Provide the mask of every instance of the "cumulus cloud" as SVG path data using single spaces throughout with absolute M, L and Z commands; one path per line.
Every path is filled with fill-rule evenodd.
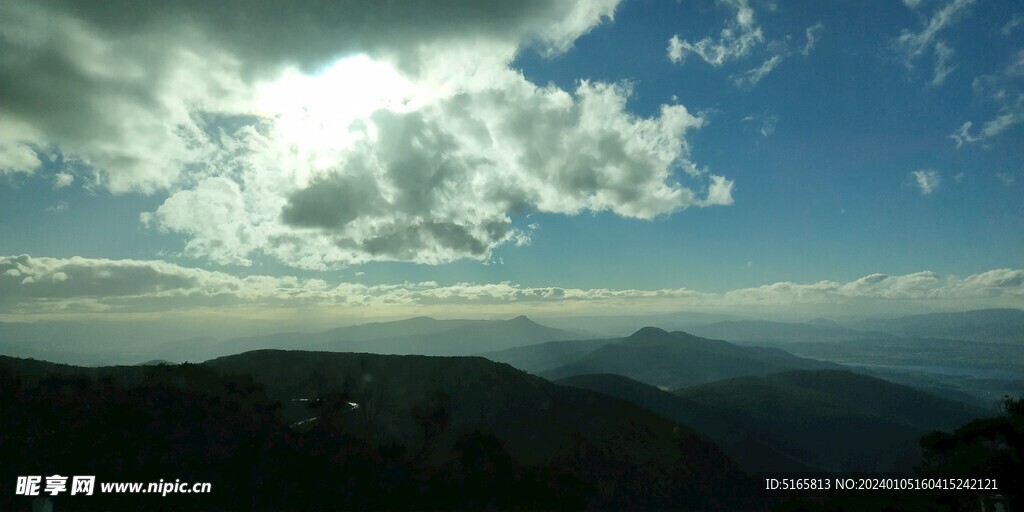
M 1024 298 L 1024 269 L 996 269 L 962 278 L 927 271 L 901 275 L 873 274 L 848 282 L 824 281 L 808 284 L 781 282 L 718 293 L 706 293 L 684 288 L 672 288 L 652 290 L 595 288 L 529 287 L 510 282 L 486 283 L 457 283 L 446 285 L 430 282 L 372 285 L 344 282 L 331 284 L 323 280 L 253 275 L 242 277 L 158 261 L 31 257 L 26 255 L 0 257 L 0 314 L 45 314 L 89 311 L 113 313 L 242 307 L 276 308 L 317 307 L 336 309 L 424 307 L 450 305 L 563 307 L 574 304 L 590 307 L 680 307 L 797 306 L 815 304 L 893 303 L 909 301 L 968 304 L 980 307 L 1004 304 Z
M 31 174 L 41 165 L 41 162 L 33 149 L 23 144 L 11 143 L 6 144 L 0 139 L 0 176 L 20 173 Z
M 670 61 L 677 64 L 684 64 L 689 54 L 694 54 L 715 67 L 721 67 L 728 62 L 745 58 L 766 42 L 763 30 L 755 21 L 755 12 L 747 0 L 729 0 L 721 2 L 736 10 L 735 18 L 727 22 L 717 38 L 709 37 L 693 42 L 681 39 L 678 34 L 672 36 L 668 41 L 667 54 Z M 767 42 L 767 58 L 760 65 L 741 73 L 734 74 L 730 77 L 735 85 L 742 89 L 748 89 L 753 87 L 792 55 L 786 42 L 788 36 L 783 40 Z M 799 52 L 805 56 L 810 54 L 817 40 L 824 30 L 824 25 L 819 22 L 805 29 L 806 43 Z
M 922 195 L 929 195 L 935 191 L 939 186 L 941 182 L 941 175 L 935 170 L 926 169 L 924 170 L 918 170 L 911 173 L 919 190 Z
M 501 44 L 514 50 L 521 45 L 534 46 L 549 54 L 567 50 L 574 40 L 613 14 L 617 0 L 571 1 L 528 1 L 505 4 L 451 0 L 429 3 L 320 3 L 313 11 L 274 1 L 257 5 L 237 0 L 213 3 L 189 0 L 172 5 L 158 2 L 124 6 L 83 4 L 73 1 L 37 2 L 14 0 L 0 4 L 0 55 L 0 90 L 5 91 L 0 114 L 8 125 L 0 133 L 0 142 L 23 140 L 57 145 L 88 163 L 98 179 L 115 192 L 131 190 L 151 191 L 175 186 L 182 178 L 182 168 L 208 157 L 198 116 L 204 111 L 248 113 L 254 83 L 275 78 L 285 66 L 312 72 L 340 57 L 361 51 L 391 62 L 412 73 L 422 68 L 422 54 L 435 45 L 467 41 Z
M 74 181 L 74 175 L 70 173 L 64 172 L 60 172 L 55 174 L 53 180 L 53 187 L 56 189 L 64 188 L 70 186 Z
M 893 44 L 894 49 L 902 56 L 908 69 L 912 69 L 916 60 L 930 49 L 934 52 L 935 60 L 932 85 L 941 85 L 947 75 L 952 72 L 955 67 L 950 66 L 949 61 L 953 53 L 951 48 L 938 38 L 942 31 L 956 22 L 963 16 L 975 0 L 951 0 L 933 13 L 919 32 L 904 28 Z M 915 3 L 907 6 L 915 9 L 919 5 Z
M 487 70 L 488 82 L 433 101 L 416 110 L 379 109 L 348 127 L 349 142 L 321 145 L 289 130 L 289 123 L 268 124 L 261 129 L 247 127 L 228 137 L 231 148 L 244 148 L 226 172 L 210 168 L 210 177 L 172 195 L 155 211 L 143 217 L 148 223 L 189 236 L 186 253 L 224 263 L 248 264 L 252 253 L 268 254 L 290 265 L 309 268 L 387 260 L 441 263 L 465 257 L 485 260 L 493 248 L 504 243 L 526 243 L 529 233 L 513 229 L 510 212 L 529 210 L 572 215 L 584 211 L 610 211 L 625 217 L 649 219 L 693 206 L 728 204 L 722 177 L 704 175 L 690 160 L 685 135 L 703 123 L 680 105 L 663 106 L 657 118 L 638 118 L 627 111 L 629 85 L 582 82 L 572 94 L 553 87 L 537 87 L 512 70 L 500 66 Z M 706 187 L 717 196 L 703 199 L 697 190 Z
M 428 4 L 324 3 L 315 13 L 235 1 L 139 5 L 127 10 L 58 0 L 42 3 L 14 0 L 0 5 L 0 89 L 5 94 L 0 111 L 0 161 L 24 173 L 34 162 L 23 148 L 55 145 L 95 175 L 89 180 L 116 193 L 134 191 L 167 193 L 162 206 L 141 216 L 144 225 L 185 235 L 187 254 L 225 264 L 249 265 L 254 255 L 268 255 L 291 266 L 318 268 L 382 260 L 440 263 L 467 257 L 485 261 L 497 245 L 529 243 L 528 233 L 513 229 L 511 215 L 533 211 L 567 214 L 606 210 L 625 217 L 648 219 L 690 207 L 727 203 L 724 177 L 706 175 L 690 161 L 686 134 L 703 123 L 680 105 L 664 106 L 656 116 L 641 119 L 627 110 L 630 85 L 582 82 L 572 91 L 537 86 L 509 67 L 517 52 L 534 49 L 548 56 L 569 50 L 576 39 L 612 17 L 618 0 L 529 1 L 506 4 L 448 0 Z M 55 187 L 70 185 L 70 173 L 58 170 Z

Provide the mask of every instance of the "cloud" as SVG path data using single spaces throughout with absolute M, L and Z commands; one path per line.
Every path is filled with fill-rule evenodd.
M 1000 87 L 993 90 L 992 84 L 1000 81 L 991 75 L 986 77 L 980 77 L 974 81 L 975 91 L 985 90 L 990 93 L 989 99 L 998 105 L 998 109 L 994 117 L 983 123 L 979 130 L 972 132 L 974 125 L 972 121 L 966 121 L 954 132 L 947 137 L 956 142 L 957 148 L 967 144 L 987 141 L 994 138 L 1013 127 L 1024 122 L 1024 92 L 1017 91 L 1012 87 Z M 986 83 L 990 85 L 978 85 Z
M 186 0 L 175 5 L 145 4 L 126 11 L 59 0 L 43 3 L 14 0 L 0 5 L 0 56 L 0 87 L 6 94 L 0 109 L 0 160 L 23 172 L 34 164 L 26 148 L 55 146 L 82 166 L 74 173 L 117 194 L 132 191 L 168 194 L 160 207 L 141 216 L 144 225 L 185 236 L 185 254 L 225 264 L 250 265 L 255 255 L 266 255 L 293 267 L 319 268 L 382 260 L 441 263 L 469 257 L 484 261 L 499 244 L 528 244 L 528 234 L 512 227 L 512 216 L 533 211 L 567 214 L 607 211 L 629 218 L 649 219 L 694 206 L 725 203 L 724 177 L 708 176 L 690 161 L 686 134 L 703 123 L 680 105 L 663 106 L 656 116 L 639 118 L 627 110 L 630 85 L 581 81 L 574 90 L 535 86 L 510 66 L 517 53 L 532 49 L 549 56 L 568 51 L 576 39 L 613 16 L 617 0 L 494 3 L 446 0 L 429 4 L 325 3 L 312 12 L 232 1 L 213 3 Z M 67 186 L 71 173 L 58 168 L 54 186 Z M 746 6 L 737 21 L 750 26 L 752 13 Z M 698 197 L 703 189 L 716 197 Z
M 769 137 L 775 132 L 779 118 L 777 115 L 749 115 L 742 119 L 742 123 L 751 123 L 755 125 L 759 125 L 758 132 L 764 137 Z
M 735 19 L 727 23 L 725 27 L 721 30 L 719 39 L 708 37 L 695 42 L 681 40 L 676 34 L 669 40 L 668 55 L 671 61 L 678 64 L 684 64 L 689 54 L 695 54 L 709 64 L 718 67 L 729 61 L 744 57 L 754 48 L 764 42 L 764 36 L 760 27 L 754 23 L 754 12 L 747 0 L 732 0 L 723 2 L 736 10 Z
M 248 265 L 252 254 L 263 253 L 296 267 L 317 268 L 384 260 L 395 260 L 434 264 L 466 257 L 486 260 L 493 248 L 505 243 L 526 244 L 529 235 L 512 227 L 510 212 L 528 210 L 572 215 L 585 211 L 609 211 L 628 218 L 649 219 L 693 206 L 727 204 L 724 178 L 705 175 L 690 160 L 685 135 L 703 123 L 680 105 L 663 106 L 657 118 L 639 118 L 626 111 L 629 85 L 582 82 L 572 94 L 553 87 L 538 88 L 517 73 L 499 66 L 493 69 L 486 85 L 442 98 L 414 111 L 378 110 L 351 126 L 351 140 L 344 145 L 319 145 L 289 131 L 287 121 L 257 129 L 247 127 L 227 137 L 229 148 L 241 148 L 239 158 L 225 157 L 232 165 L 206 170 L 211 176 L 170 196 L 157 210 L 142 217 L 148 224 L 189 237 L 186 253 L 224 263 Z M 706 187 L 717 196 L 701 200 L 695 190 Z
M 800 53 L 805 56 L 809 55 L 814 48 L 821 35 L 824 31 L 824 26 L 822 22 L 818 22 L 805 30 L 806 41 L 805 46 L 801 49 Z
M 732 78 L 736 86 L 742 89 L 748 89 L 755 86 L 781 63 L 784 58 L 782 55 L 774 55 L 757 67 L 740 74 L 732 76 Z
M 709 37 L 693 42 L 684 40 L 675 34 L 668 40 L 667 55 L 670 61 L 677 64 L 684 64 L 688 55 L 695 54 L 713 67 L 720 67 L 729 62 L 747 57 L 756 49 L 767 42 L 762 28 L 755 22 L 755 13 L 747 0 L 729 0 L 721 2 L 736 10 L 735 19 L 727 21 L 718 38 Z M 750 89 L 792 55 L 786 42 L 788 35 L 785 40 L 771 41 L 767 43 L 767 56 L 760 66 L 730 76 L 736 86 L 742 89 Z M 800 53 L 805 56 L 809 55 L 824 29 L 824 25 L 819 22 L 805 29 L 806 42 Z
M 71 185 L 74 181 L 74 175 L 66 172 L 61 172 L 54 175 L 54 179 L 53 188 L 58 189 L 67 187 Z
M 1013 14 L 1010 20 L 1005 23 L 1000 29 L 1000 33 L 1004 35 L 1004 36 L 1008 36 L 1013 33 L 1016 29 L 1024 24 L 1024 13 L 1017 12 Z
M 955 52 L 945 44 L 941 42 L 937 42 L 934 46 L 935 62 L 932 81 L 929 83 L 933 86 L 938 86 L 942 84 L 948 76 L 956 67 L 955 65 L 951 66 L 948 63 Z
M 901 54 L 908 69 L 912 69 L 915 61 L 931 47 L 936 58 L 931 85 L 940 85 L 945 78 L 955 67 L 950 67 L 948 62 L 953 53 L 952 49 L 942 41 L 937 39 L 940 33 L 960 19 L 975 0 L 952 0 L 933 13 L 924 26 L 918 33 L 908 29 L 903 29 L 893 44 L 894 49 Z M 915 10 L 918 6 L 919 2 L 906 3 L 909 7 Z
M 941 182 L 941 176 L 937 171 L 927 169 L 923 170 L 918 170 L 911 173 L 922 195 L 929 195 L 935 191 L 939 186 Z
M 45 210 L 46 212 L 57 213 L 67 211 L 69 207 L 68 203 L 65 201 L 61 201 L 46 207 Z
M 330 283 L 323 280 L 253 275 L 242 277 L 158 261 L 34 257 L 26 255 L 0 257 L 0 315 L 76 314 L 83 312 L 110 314 L 199 310 L 214 308 L 220 314 L 229 314 L 233 308 L 267 309 L 322 308 L 326 311 L 358 311 L 374 308 L 399 311 L 435 306 L 500 307 L 586 308 L 643 311 L 650 306 L 668 310 L 676 307 L 729 308 L 748 306 L 790 307 L 810 305 L 874 304 L 883 309 L 909 301 L 939 305 L 970 305 L 979 307 L 1017 303 L 1024 297 L 1024 269 L 996 269 L 962 278 L 925 271 L 902 275 L 873 274 L 847 282 L 823 281 L 807 284 L 783 282 L 710 294 L 680 287 L 653 290 L 596 288 L 584 289 L 544 286 L 528 287 L 510 282 L 486 283 L 457 283 L 446 285 L 430 282 L 367 285 L 346 282 Z
M 116 193 L 132 190 L 150 192 L 173 187 L 185 178 L 183 168 L 206 159 L 210 148 L 203 143 L 202 112 L 250 113 L 254 85 L 276 78 L 284 68 L 293 67 L 312 73 L 340 57 L 361 52 L 392 62 L 411 74 L 421 69 L 423 57 L 438 45 L 456 46 L 467 41 L 502 46 L 512 53 L 520 46 L 536 48 L 549 55 L 568 50 L 576 39 L 613 14 L 617 0 L 599 0 L 582 2 L 529 0 L 510 4 L 448 0 L 428 4 L 322 3 L 301 10 L 271 1 L 257 5 L 238 0 L 213 3 L 188 0 L 171 5 L 158 2 L 124 8 L 112 5 L 86 6 L 74 0 L 46 2 L 11 0 L 0 5 L 0 56 L 0 85 L 5 97 L 0 107 L 0 143 L 31 142 L 43 146 L 54 144 L 88 164 L 100 182 Z
M 23 144 L 12 143 L 6 144 L 0 139 L 0 176 L 18 174 L 18 173 L 31 174 L 40 167 L 41 163 L 35 151 L 31 148 Z
M 981 142 L 990 147 L 992 143 L 991 139 L 1024 122 L 1024 91 L 1021 87 L 1021 78 L 1024 74 L 1024 50 L 1019 50 L 1010 57 L 1010 63 L 997 73 L 976 77 L 971 86 L 978 101 L 996 106 L 994 116 L 982 124 L 979 130 L 972 132 L 975 123 L 967 121 L 948 136 L 956 142 L 957 147 L 976 142 Z
M 733 180 L 729 180 L 721 176 L 711 176 L 711 183 L 708 190 L 707 198 L 701 202 L 705 206 L 718 205 L 729 205 L 733 204 L 732 190 L 734 184 Z

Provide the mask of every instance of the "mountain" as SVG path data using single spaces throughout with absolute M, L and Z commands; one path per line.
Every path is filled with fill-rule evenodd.
M 499 351 L 481 353 L 480 356 L 497 362 L 501 362 L 534 374 L 550 370 L 569 363 L 578 358 L 594 350 L 610 343 L 621 341 L 620 337 L 610 339 L 580 340 L 555 341 L 511 348 Z
M 631 403 L 596 392 L 559 386 L 510 367 L 480 358 L 414 356 L 263 350 L 215 359 L 202 364 L 84 368 L 0 356 L 0 424 L 0 461 L 22 461 L 16 466 L 0 462 L 0 477 L 14 479 L 17 471 L 41 474 L 56 464 L 74 474 L 104 474 L 104 480 L 148 481 L 172 475 L 185 481 L 212 481 L 214 495 L 161 497 L 105 495 L 90 505 L 103 509 L 145 509 L 160 508 L 233 510 L 364 509 L 598 509 L 602 510 L 655 509 L 736 510 L 756 508 L 755 484 L 711 442 L 682 426 Z M 0 492 L 0 508 L 10 509 L 14 498 L 6 491 Z
M 345 332 L 334 341 L 308 346 L 312 349 L 353 352 L 366 352 L 384 354 L 398 354 L 443 355 L 448 356 L 469 355 L 550 341 L 576 339 L 580 334 L 537 324 L 524 315 L 509 320 L 499 321 L 460 321 L 449 328 L 392 336 L 353 338 L 350 332 Z
M 932 338 L 893 337 L 884 339 L 829 343 L 805 342 L 769 342 L 765 345 L 783 349 L 798 355 L 837 362 L 845 364 L 920 367 L 947 367 L 950 372 L 957 371 L 967 374 L 974 371 L 977 376 L 996 375 L 1006 378 L 1024 378 L 1024 347 L 1010 344 L 974 342 L 963 340 Z
M 1024 309 L 984 309 L 964 312 L 940 313 L 907 316 L 891 319 L 882 319 L 863 322 L 862 326 L 910 337 L 958 339 L 981 342 L 1004 343 L 1024 345 Z
M 712 440 L 747 473 L 768 472 L 803 472 L 822 471 L 822 467 L 798 459 L 795 454 L 787 453 L 787 447 L 778 445 L 771 437 L 762 436 L 717 409 L 620 375 L 601 374 L 597 375 L 580 375 L 558 380 L 557 384 L 592 390 L 629 401 L 688 427 Z
M 705 325 L 689 327 L 686 331 L 699 336 L 737 342 L 787 341 L 825 342 L 856 340 L 891 336 L 876 332 L 870 332 L 828 324 L 819 321 L 815 323 L 795 323 L 755 320 L 722 321 Z
M 590 316 L 556 317 L 545 317 L 540 321 L 547 325 L 576 332 L 583 332 L 591 334 L 595 337 L 624 337 L 645 326 L 654 326 L 671 331 L 678 330 L 689 331 L 693 326 L 738 319 L 735 315 L 714 313 L 691 312 L 681 311 L 678 312 L 644 315 L 612 315 Z
M 716 411 L 732 425 L 742 425 L 757 438 L 767 442 L 800 460 L 834 470 L 885 471 L 909 471 L 920 459 L 919 438 L 936 429 L 950 429 L 969 420 L 985 415 L 986 411 L 961 403 L 937 397 L 906 386 L 843 370 L 785 372 L 773 375 L 741 377 L 678 390 L 678 396 Z
M 690 428 L 710 438 L 747 472 L 854 471 L 910 471 L 919 460 L 918 439 L 929 432 L 946 429 L 984 415 L 986 411 L 934 396 L 911 388 L 843 370 L 803 370 L 758 377 L 743 377 L 688 388 L 672 393 L 617 375 L 582 375 L 559 380 L 558 384 L 593 390 L 630 401 Z
M 742 347 L 724 341 L 707 339 L 680 332 L 670 333 L 657 328 L 645 327 L 628 337 L 615 342 L 606 344 L 559 367 L 539 373 L 543 377 L 554 380 L 576 375 L 611 373 L 626 376 L 639 381 L 669 389 L 684 387 L 738 376 L 767 374 L 796 369 L 817 369 L 840 368 L 834 364 L 797 357 L 777 348 Z
M 379 353 L 383 354 L 466 355 L 555 340 L 577 339 L 580 334 L 544 326 L 522 316 L 508 320 L 441 320 L 428 317 L 417 317 L 399 321 L 377 322 L 339 328 L 317 333 L 283 333 L 230 339 L 198 347 L 190 346 L 192 360 L 199 360 L 261 349 L 292 349 Z M 177 348 L 164 345 L 168 353 L 160 354 L 163 359 L 188 359 L 169 355 Z

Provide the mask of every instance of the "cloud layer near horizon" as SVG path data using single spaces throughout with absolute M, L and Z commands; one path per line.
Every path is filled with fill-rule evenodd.
M 537 86 L 509 67 L 518 52 L 535 51 L 551 56 L 569 50 L 575 40 L 612 16 L 618 0 L 488 3 L 457 0 L 385 7 L 379 3 L 323 3 L 317 12 L 236 1 L 149 3 L 124 8 L 88 7 L 69 1 L 29 2 L 14 0 L 0 6 L 0 173 L 34 173 L 57 151 L 83 175 L 76 182 L 118 193 L 137 192 L 167 194 L 162 206 L 141 216 L 146 226 L 184 234 L 187 254 L 225 264 L 249 265 L 255 256 L 267 255 L 290 266 L 317 269 L 384 260 L 437 264 L 467 257 L 485 260 L 497 245 L 528 242 L 528 234 L 512 226 L 515 213 L 534 211 L 567 214 L 606 210 L 625 217 L 648 219 L 690 207 L 732 204 L 732 180 L 705 172 L 691 161 L 686 134 L 703 123 L 680 105 L 664 105 L 656 117 L 639 118 L 628 111 L 629 85 L 582 81 L 574 91 Z
M 872 274 L 849 282 L 823 281 L 809 284 L 782 282 L 718 293 L 707 293 L 681 288 L 656 290 L 529 287 L 510 282 L 440 284 L 431 282 L 378 285 L 257 275 L 243 277 L 156 261 L 32 257 L 25 255 L 0 257 L 0 314 L 26 317 L 57 314 L 161 312 L 239 307 L 275 309 L 324 307 L 337 311 L 377 310 L 378 314 L 433 306 L 481 306 L 550 307 L 551 311 L 581 306 L 597 311 L 611 306 L 620 312 L 640 313 L 655 303 L 663 309 L 681 308 L 720 309 L 753 306 L 775 308 L 799 307 L 809 305 L 852 305 L 873 303 L 887 309 L 892 304 L 911 302 L 946 307 L 1018 307 L 1024 299 L 1024 269 L 996 269 L 964 277 L 944 276 L 928 271 L 902 275 Z

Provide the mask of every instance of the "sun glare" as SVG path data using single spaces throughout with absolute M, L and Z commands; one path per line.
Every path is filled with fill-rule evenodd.
M 376 128 L 368 119 L 373 112 L 384 109 L 396 112 L 405 112 L 415 110 L 432 101 L 436 95 L 428 88 L 412 82 L 387 63 L 375 61 L 364 55 L 341 59 L 317 75 L 305 75 L 295 69 L 288 70 L 276 81 L 265 84 L 259 89 L 257 107 L 260 112 L 275 118 L 278 131 L 290 144 L 313 151 L 340 150 L 361 139 L 375 136 Z

